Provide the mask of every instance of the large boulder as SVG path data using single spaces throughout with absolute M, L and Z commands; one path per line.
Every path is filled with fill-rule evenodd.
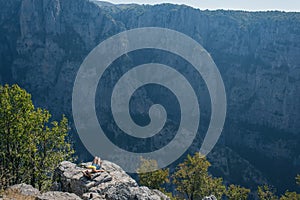
M 115 164 L 108 161 L 103 161 L 102 168 L 106 171 L 104 172 L 96 173 L 92 175 L 92 179 L 88 179 L 87 177 L 83 176 L 82 171 L 86 170 L 86 166 L 92 163 L 85 163 L 78 166 L 75 164 L 67 161 L 63 161 L 58 167 L 55 171 L 54 177 L 55 181 L 53 189 L 58 191 L 74 193 L 84 199 L 95 199 L 118 200 L 128 200 L 132 199 L 137 200 L 168 200 L 169 198 L 161 192 L 156 190 L 152 190 L 147 187 L 139 187 L 135 180 L 130 177 L 122 168 Z
M 39 195 L 40 195 L 40 191 L 32 186 L 30 185 L 29 185 L 22 183 L 23 184 L 19 184 L 8 187 L 6 191 L 7 193 L 12 192 L 17 193 L 24 196 L 30 196 L 35 197 Z
M 82 200 L 80 197 L 73 193 L 62 192 L 56 191 L 51 191 L 43 193 L 42 193 L 37 189 L 30 185 L 25 184 L 23 183 L 24 184 L 19 184 L 8 187 L 4 192 L 3 197 L 4 198 L 0 198 L 0 199 L 7 200 L 15 200 L 19 199 L 30 200 Z
M 100 183 L 104 183 L 112 180 L 112 179 L 111 175 L 107 172 L 97 173 L 93 174 L 92 179 L 93 180 L 90 180 L 83 176 L 82 172 L 86 169 L 79 167 L 75 164 L 67 161 L 63 161 L 55 171 L 54 178 L 55 181 L 52 188 L 54 190 L 60 191 L 71 192 L 81 196 L 91 188 L 100 184 Z
M 201 200 L 217 200 L 217 198 L 213 195 L 211 195 L 209 196 L 205 197 Z

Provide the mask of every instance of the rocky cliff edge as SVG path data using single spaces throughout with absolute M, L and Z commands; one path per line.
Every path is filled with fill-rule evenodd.
M 15 185 L 7 189 L 7 193 L 19 193 L 20 195 L 29 197 L 25 199 L 50 200 L 78 200 L 82 199 L 87 200 L 87 199 L 98 200 L 169 200 L 169 198 L 161 192 L 157 190 L 153 190 L 143 186 L 139 186 L 136 181 L 129 176 L 122 168 L 115 164 L 108 161 L 103 161 L 102 168 L 106 171 L 92 174 L 91 180 L 83 175 L 82 171 L 86 170 L 86 167 L 92 163 L 84 163 L 79 165 L 63 160 L 54 172 L 54 183 L 50 192 L 41 193 L 36 189 L 29 185 L 23 184 Z M 4 192 L 3 199 L 12 199 L 7 197 Z

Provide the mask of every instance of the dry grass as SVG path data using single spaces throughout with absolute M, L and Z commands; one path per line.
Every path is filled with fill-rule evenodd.
M 3 200 L 35 200 L 36 198 L 32 196 L 29 196 L 21 194 L 19 190 L 15 190 L 9 189 L 1 193 L 0 198 L 1 198 L 2 196 Z

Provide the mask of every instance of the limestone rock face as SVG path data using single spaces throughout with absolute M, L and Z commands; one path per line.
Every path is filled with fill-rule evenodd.
M 83 167 L 79 167 L 75 164 L 70 162 L 64 161 L 58 167 L 55 172 L 54 178 L 56 182 L 53 187 L 54 190 L 68 192 L 76 194 L 84 199 L 96 199 L 119 200 L 128 200 L 132 199 L 145 200 L 158 200 L 162 199 L 166 200 L 170 199 L 165 195 L 159 191 L 150 189 L 146 187 L 139 187 L 135 180 L 133 179 L 124 171 L 117 165 L 108 161 L 103 161 L 102 168 L 106 171 L 92 174 L 92 178 L 88 179 L 87 177 L 83 176 L 82 171 L 86 170 L 85 166 L 92 164 L 90 163 L 85 163 L 81 165 Z
M 62 192 L 54 191 L 50 191 L 45 193 L 44 193 L 38 196 L 37 196 L 36 200 L 81 200 L 81 198 L 76 195 L 72 193 Z
M 30 196 L 35 197 L 41 194 L 39 190 L 30 185 L 24 184 L 23 183 L 21 184 L 14 185 L 8 188 L 7 190 L 11 190 L 13 192 L 17 192 L 22 195 L 26 196 Z
M 201 200 L 217 200 L 217 198 L 213 195 L 211 195 L 209 196 L 205 197 Z
M 112 177 L 106 172 L 94 174 L 92 179 L 90 182 L 87 178 L 83 177 L 83 173 L 82 172 L 84 169 L 76 166 L 76 164 L 69 162 L 63 161 L 56 170 L 55 173 L 54 177 L 57 182 L 53 185 L 53 189 L 56 190 L 64 191 L 68 192 L 72 192 L 76 194 L 81 195 L 86 192 L 91 188 L 100 184 L 101 183 L 107 182 L 112 180 Z
M 56 191 L 51 191 L 43 193 L 42 193 L 37 189 L 30 185 L 29 185 L 22 183 L 23 184 L 19 184 L 11 186 L 4 191 L 3 200 L 23 199 L 34 200 L 32 199 L 41 200 L 81 200 L 81 198 L 75 194 L 73 193 L 62 192 Z

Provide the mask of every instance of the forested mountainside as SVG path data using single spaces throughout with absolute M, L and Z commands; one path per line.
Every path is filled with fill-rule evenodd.
M 210 53 L 221 73 L 226 89 L 228 107 L 226 121 L 221 140 L 208 157 L 213 166 L 212 173 L 217 176 L 223 176 L 227 182 L 236 183 L 252 187 L 266 182 L 278 188 L 279 192 L 289 189 L 295 189 L 294 178 L 300 168 L 300 111 L 300 13 L 269 12 L 203 11 L 185 6 L 166 4 L 152 6 L 130 5 L 115 5 L 107 3 L 82 0 L 0 0 L 0 84 L 17 83 L 32 94 L 35 105 L 46 108 L 54 114 L 54 119 L 64 113 L 72 120 L 71 101 L 73 85 L 77 71 L 83 60 L 92 49 L 102 41 L 115 34 L 128 29 L 151 26 L 168 28 L 182 32 L 196 40 Z M 120 67 L 108 72 L 101 87 L 108 88 L 123 73 L 125 68 L 134 64 L 133 58 L 138 58 L 137 64 L 143 59 L 148 61 L 165 59 L 166 64 L 175 64 L 174 57 L 163 52 L 150 52 L 146 51 L 134 52 L 115 64 Z M 136 103 L 140 105 L 134 107 L 132 112 L 138 115 L 152 100 L 143 94 L 158 91 L 157 98 L 164 94 L 164 90 L 149 90 L 145 89 L 138 94 Z M 190 78 L 193 86 L 201 92 L 207 95 L 205 86 L 183 61 L 178 61 L 181 72 Z M 206 130 L 210 112 L 209 99 L 204 98 L 202 105 L 204 123 L 199 130 Z M 77 151 L 80 159 L 86 159 L 88 154 L 77 138 Z M 97 108 L 106 110 L 107 104 L 101 100 L 102 95 L 98 94 Z M 178 119 L 174 108 L 174 119 L 169 121 L 169 128 L 166 132 L 171 132 Z M 195 151 L 199 146 L 200 137 L 188 151 Z M 102 126 L 109 126 L 111 121 L 107 118 Z

